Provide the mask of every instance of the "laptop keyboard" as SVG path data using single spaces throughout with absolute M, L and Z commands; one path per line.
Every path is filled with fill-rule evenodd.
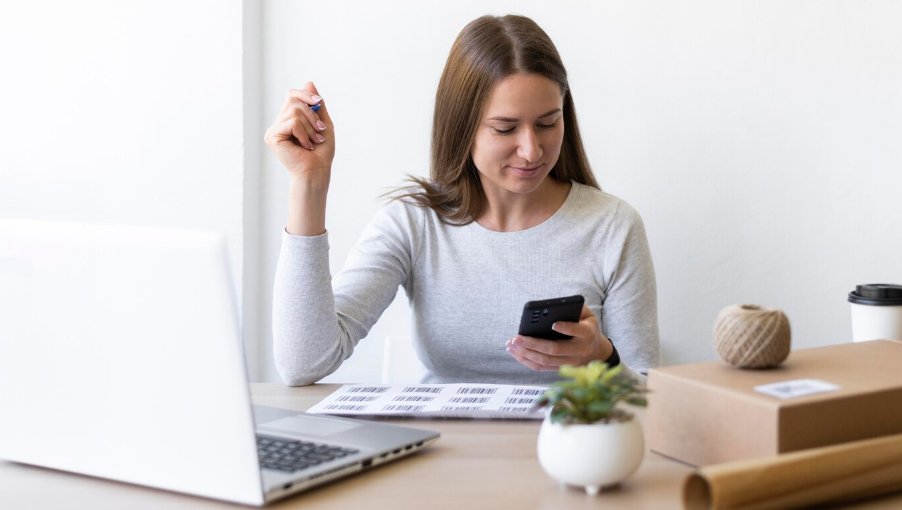
M 261 436 L 257 436 L 258 451 L 261 467 L 291 473 L 359 452 L 359 450 L 312 442 L 279 439 Z

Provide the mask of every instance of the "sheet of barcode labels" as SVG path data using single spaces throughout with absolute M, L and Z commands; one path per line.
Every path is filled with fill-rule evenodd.
M 532 409 L 534 404 L 548 388 L 536 386 L 525 386 L 482 384 L 423 384 L 391 385 L 356 384 L 343 386 L 306 412 L 311 413 L 350 416 L 396 416 L 434 418 L 530 419 L 542 419 L 545 411 Z

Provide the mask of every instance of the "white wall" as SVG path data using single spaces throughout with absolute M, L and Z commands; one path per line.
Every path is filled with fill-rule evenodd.
M 846 295 L 856 283 L 902 281 L 902 223 L 898 208 L 902 172 L 902 4 L 890 1 L 654 1 L 606 2 L 423 2 L 411 1 L 303 3 L 288 1 L 266 2 L 263 15 L 263 114 L 268 126 L 279 109 L 286 90 L 313 79 L 329 104 L 339 137 L 327 218 L 333 274 L 341 268 L 347 253 L 378 206 L 377 196 L 409 173 L 427 175 L 430 122 L 436 84 L 452 41 L 465 23 L 482 14 L 520 13 L 533 17 L 555 41 L 568 69 L 589 156 L 603 188 L 631 202 L 644 217 L 656 266 L 664 363 L 678 363 L 714 359 L 711 332 L 717 312 L 729 304 L 751 302 L 783 308 L 791 319 L 796 348 L 845 342 L 851 339 Z M 286 209 L 287 177 L 274 157 L 265 155 L 262 222 L 264 295 L 270 291 Z M 332 381 L 364 381 L 378 379 L 382 337 L 408 332 L 404 292 Z M 266 301 L 259 335 L 270 342 L 269 305 Z M 263 375 L 275 379 L 271 359 L 261 359 Z
M 664 362 L 675 363 L 714 358 L 710 332 L 716 312 L 730 303 L 753 302 L 782 307 L 792 320 L 796 348 L 842 342 L 851 336 L 845 295 L 856 282 L 902 281 L 902 227 L 897 206 L 902 174 L 902 5 L 897 2 L 654 1 L 610 2 L 306 2 L 208 1 L 136 3 L 89 1 L 76 3 L 53 1 L 1 4 L 0 18 L 0 215 L 210 229 L 227 233 L 242 299 L 252 378 L 277 381 L 271 358 L 270 295 L 287 197 L 285 172 L 261 144 L 262 134 L 278 110 L 286 89 L 314 79 L 331 106 L 339 137 L 328 216 L 334 273 L 379 205 L 378 195 L 408 174 L 428 174 L 429 135 L 435 87 L 453 38 L 468 21 L 482 14 L 517 12 L 534 17 L 554 39 L 568 68 L 591 162 L 604 188 L 630 201 L 645 218 L 657 269 Z M 373 380 L 379 377 L 382 337 L 408 334 L 408 310 L 402 293 L 354 356 L 331 380 Z
M 228 234 L 234 277 L 240 293 L 243 273 L 243 218 L 242 3 L 238 0 L 122 2 L 92 0 L 76 2 L 58 1 L 4 2 L 0 8 L 0 88 L 0 217 L 55 219 L 212 230 Z
M 268 317 L 261 316 L 265 302 L 269 302 L 271 293 L 266 291 L 271 285 L 263 285 L 261 259 L 263 252 L 261 232 L 263 207 L 261 188 L 264 151 L 263 134 L 265 127 L 262 106 L 263 102 L 262 51 L 263 38 L 262 29 L 262 4 L 255 0 L 243 0 L 242 38 L 243 42 L 243 116 L 244 156 L 243 205 L 242 209 L 244 222 L 243 253 L 243 292 L 241 296 L 241 305 L 243 317 L 243 333 L 249 378 L 253 381 L 272 379 L 266 374 L 270 367 L 266 360 L 271 360 L 271 343 L 260 335 L 263 324 L 268 324 Z

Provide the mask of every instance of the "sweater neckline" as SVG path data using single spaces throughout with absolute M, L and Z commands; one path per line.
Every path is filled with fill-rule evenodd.
M 573 206 L 582 190 L 583 185 L 571 180 L 571 187 L 564 202 L 554 214 L 538 225 L 520 231 L 502 232 L 491 230 L 474 221 L 467 225 L 473 232 L 480 236 L 499 241 L 511 241 L 530 240 L 536 237 L 544 235 L 549 231 L 555 228 L 561 221 L 566 212 Z

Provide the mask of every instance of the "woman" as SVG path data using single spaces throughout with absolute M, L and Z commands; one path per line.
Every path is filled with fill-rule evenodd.
M 273 318 L 275 363 L 287 385 L 311 384 L 334 371 L 350 355 L 403 285 L 412 308 L 414 347 L 428 371 L 424 383 L 465 382 L 547 384 L 555 381 L 561 364 L 583 365 L 594 359 L 623 364 L 625 373 L 640 381 L 648 368 L 657 366 L 659 346 L 654 271 L 641 218 L 627 203 L 600 191 L 587 162 L 564 66 L 551 40 L 532 20 L 519 16 L 484 16 L 466 25 L 454 43 L 437 90 L 433 123 L 431 176 L 403 189 L 372 221 L 334 281 L 330 281 L 325 206 L 336 139 L 327 107 L 313 84 L 290 92 L 280 114 L 264 138 L 291 174 L 289 214 L 276 274 Z M 579 323 L 558 322 L 554 328 L 574 339 L 555 341 L 516 336 L 521 310 L 527 301 L 573 295 L 582 294 L 586 300 Z

